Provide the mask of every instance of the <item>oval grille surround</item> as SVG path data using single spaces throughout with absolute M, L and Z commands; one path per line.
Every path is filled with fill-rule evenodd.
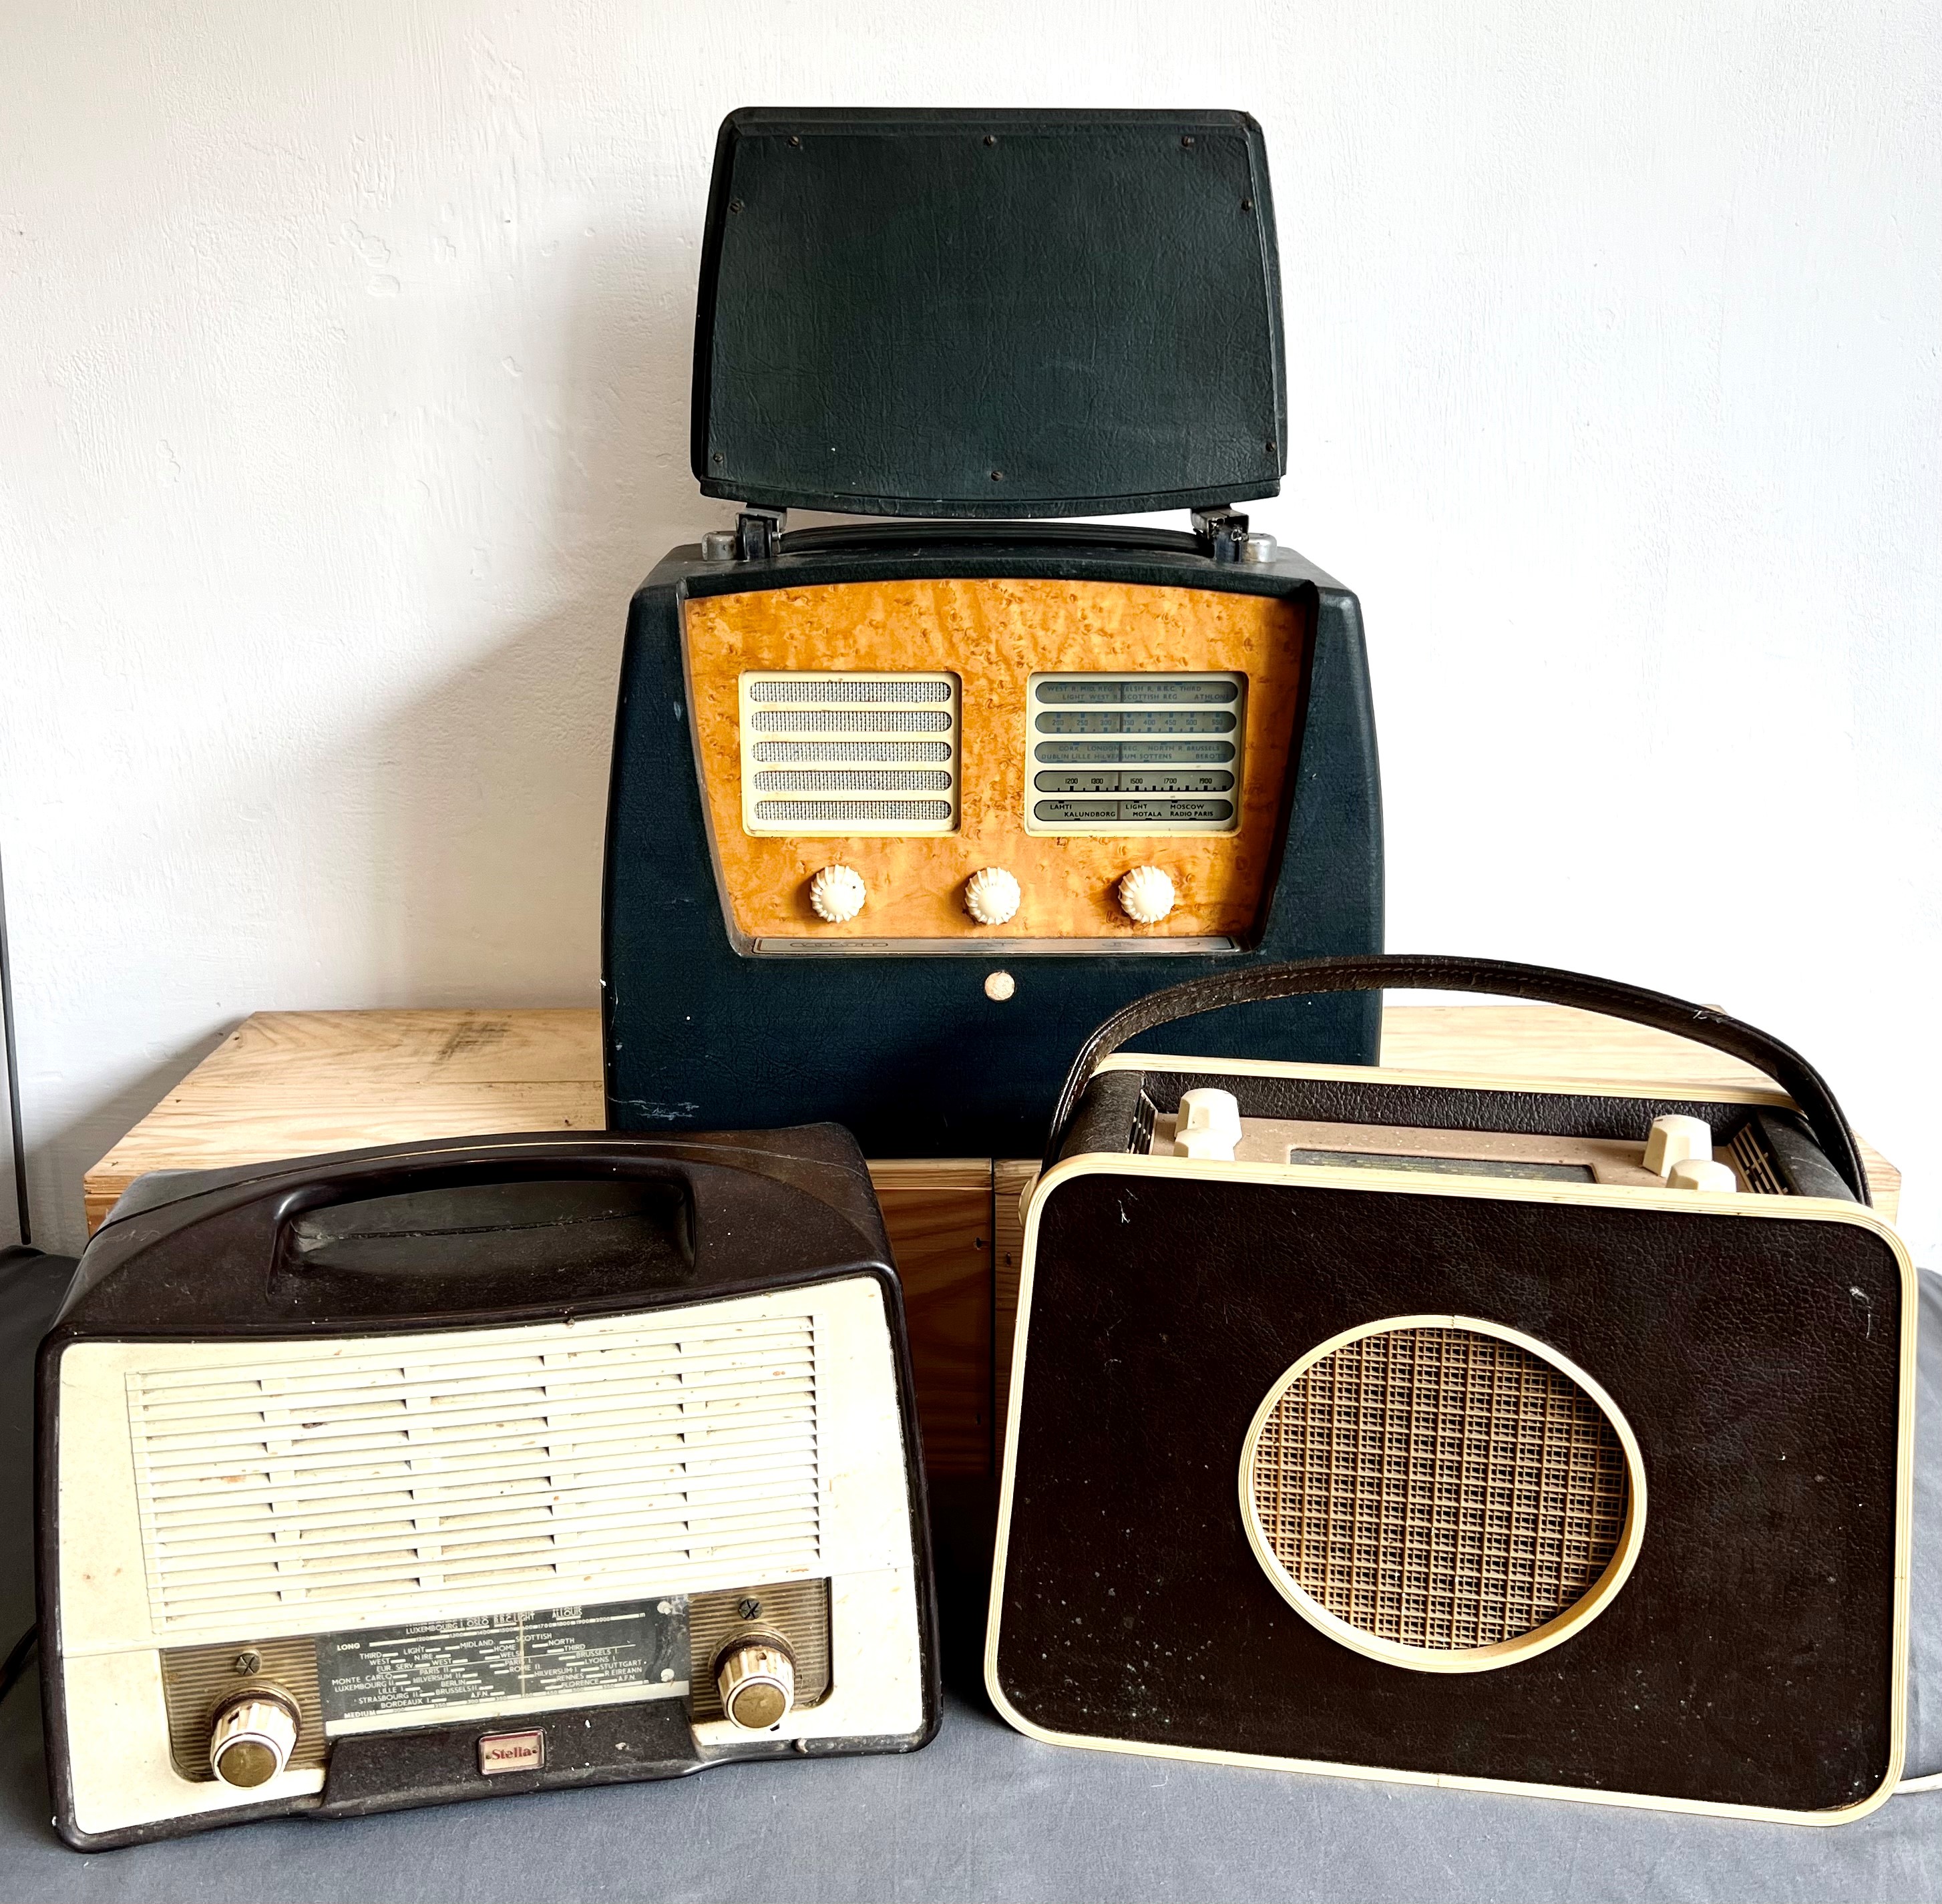
M 1305 1356 L 1271 1388 L 1250 1430 L 1242 1465 L 1242 1505 L 1257 1555 L 1285 1598 L 1334 1639 L 1392 1663 L 1448 1672 L 1500 1667 L 1558 1643 L 1603 1609 L 1628 1574 L 1644 1525 L 1644 1480 L 1636 1443 L 1619 1411 L 1592 1380 L 1539 1342 L 1496 1325 L 1447 1316 L 1395 1318 L 1347 1333 Z

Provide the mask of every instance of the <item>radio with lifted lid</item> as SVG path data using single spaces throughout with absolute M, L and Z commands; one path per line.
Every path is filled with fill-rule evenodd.
M 611 769 L 604 927 L 607 1119 L 617 1128 L 839 1118 L 875 1158 L 1035 1155 L 1067 1035 L 1159 984 L 1305 955 L 1377 950 L 1382 933 L 1381 813 L 1361 619 L 1352 593 L 1251 524 L 1239 504 L 1279 490 L 1290 445 L 1278 252 L 1261 130 L 1241 112 L 776 111 L 737 112 L 721 127 L 703 240 L 695 346 L 691 460 L 703 493 L 740 504 L 736 525 L 670 551 L 636 594 L 628 625 Z M 1256 1045 L 1282 1058 L 1365 1062 L 1375 1055 L 1371 1000 L 1299 999 L 1262 1015 Z M 1048 522 L 1047 519 L 1190 511 L 1188 528 Z M 787 528 L 797 508 L 878 519 L 863 525 Z

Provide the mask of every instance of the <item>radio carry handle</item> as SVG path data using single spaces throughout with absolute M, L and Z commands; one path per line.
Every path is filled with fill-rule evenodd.
M 1792 1099 L 1830 1162 L 1864 1206 L 1873 1201 L 1853 1133 L 1826 1082 L 1803 1056 L 1771 1035 L 1712 1008 L 1605 978 L 1520 963 L 1448 955 L 1371 954 L 1291 962 L 1193 980 L 1150 993 L 1122 1009 L 1093 1030 L 1074 1060 L 1055 1107 L 1043 1165 L 1048 1171 L 1056 1163 L 1082 1094 L 1100 1064 L 1130 1039 L 1164 1024 L 1235 1005 L 1325 993 L 1395 989 L 1462 991 L 1568 1006 L 1680 1036 L 1741 1060 L 1771 1077 Z

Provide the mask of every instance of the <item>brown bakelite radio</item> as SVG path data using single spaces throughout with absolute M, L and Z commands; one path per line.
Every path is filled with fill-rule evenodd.
M 335 1817 L 480 1796 L 684 1775 L 721 1763 L 920 1746 L 939 1716 L 929 1542 L 900 1290 L 862 1159 L 846 1133 L 830 1126 L 676 1140 L 568 1136 L 467 1140 L 139 1181 L 91 1241 L 39 1364 L 40 1589 L 47 1752 L 57 1829 L 91 1850 L 271 1815 Z
M 1907 1251 L 1870 1208 L 1855 1143 L 1824 1083 L 1785 1045 L 1715 1012 L 1607 982 L 1492 962 L 1377 957 L 1317 961 L 1160 993 L 1107 1023 L 1074 1067 L 1029 1207 L 986 1667 L 992 1698 L 1020 1730 L 1056 1743 L 1824 1823 L 1860 1817 L 1895 1789 L 1903 1759 L 1916 1290 Z M 1124 1039 L 1199 1011 L 1258 998 L 1381 986 L 1490 991 L 1573 1005 L 1677 1031 L 1751 1063 L 1779 1088 L 1561 1087 L 1351 1067 L 1115 1053 Z

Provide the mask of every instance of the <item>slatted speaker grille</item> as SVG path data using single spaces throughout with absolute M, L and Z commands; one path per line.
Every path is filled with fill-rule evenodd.
M 390 1618 L 402 1621 L 789 1575 L 813 1566 L 821 1553 L 814 1319 L 807 1314 L 725 1322 L 703 1308 L 679 1321 L 520 1332 L 521 1340 L 416 1336 L 247 1370 L 230 1366 L 131 1374 L 127 1393 L 152 1618 L 162 1631 L 249 1630 Z
M 958 809 L 958 681 L 950 674 L 750 673 L 740 679 L 740 737 L 744 828 L 751 833 L 944 833 L 956 825 Z
M 1625 1450 L 1600 1405 L 1561 1370 L 1514 1342 L 1462 1327 L 1411 1327 L 1368 1333 L 1342 1345 L 1296 1377 L 1262 1424 L 1251 1470 L 1253 1507 L 1267 1544 L 1297 1586 L 1338 1619 L 1379 1639 L 1407 1648 L 1449 1653 L 1492 1646 L 1533 1632 L 1575 1605 L 1605 1572 L 1625 1530 L 1628 1483 Z

